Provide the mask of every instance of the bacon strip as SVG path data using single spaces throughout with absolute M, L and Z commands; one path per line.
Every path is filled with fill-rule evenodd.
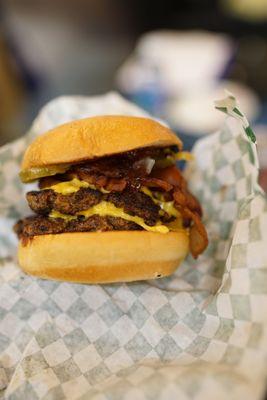
M 195 258 L 204 251 L 208 243 L 208 237 L 204 226 L 201 220 L 202 210 L 198 200 L 191 194 L 187 188 L 187 183 L 179 170 L 176 166 L 172 166 L 164 168 L 153 168 L 150 174 L 143 166 L 145 159 L 136 159 L 133 153 L 133 157 L 122 157 L 99 160 L 86 164 L 75 166 L 65 174 L 60 176 L 60 180 L 68 180 L 76 177 L 89 183 L 95 185 L 97 189 L 103 188 L 111 192 L 121 192 L 128 187 L 134 188 L 138 190 L 140 186 L 144 186 L 156 189 L 166 193 L 170 201 L 173 200 L 175 206 L 181 214 L 184 222 L 184 226 L 190 226 L 190 251 Z M 44 178 L 40 180 L 40 187 L 45 187 L 52 182 L 50 178 Z M 53 176 L 52 180 L 56 180 L 58 178 Z M 147 154 L 142 155 L 147 157 Z
M 177 208 L 181 213 L 181 215 L 185 218 L 190 218 L 193 222 L 193 224 L 190 229 L 189 243 L 190 251 L 194 258 L 197 258 L 206 248 L 208 244 L 208 238 L 206 230 L 202 222 L 200 217 L 196 212 L 192 212 L 191 210 L 186 207 L 184 208 L 180 206 L 177 206 Z
M 185 188 L 186 188 L 187 184 L 184 178 L 181 173 L 176 166 L 172 166 L 168 167 L 159 169 L 152 170 L 152 176 L 165 181 L 166 182 L 167 182 L 174 187 Z
M 159 188 L 167 192 L 168 192 L 173 189 L 173 186 L 171 184 L 164 180 L 156 178 L 150 177 L 146 177 L 144 178 L 140 178 L 140 183 L 143 185 L 148 187 Z
M 176 204 L 180 206 L 185 207 L 196 213 L 200 216 L 202 216 L 202 210 L 200 205 L 198 201 L 187 189 L 183 189 L 181 190 L 177 188 L 174 188 L 173 197 Z
M 172 193 L 175 206 L 180 212 L 183 217 L 184 221 L 191 221 L 192 225 L 190 228 L 189 244 L 191 253 L 195 259 L 204 251 L 208 244 L 208 239 L 206 230 L 201 220 L 202 210 L 198 200 L 187 190 L 187 184 L 180 171 L 174 166 L 165 168 L 153 171 L 153 175 L 157 178 L 146 178 L 145 184 L 148 186 L 147 180 L 149 179 L 167 183 L 169 186 L 169 190 L 173 189 L 173 193 Z
M 80 179 L 89 183 L 96 186 L 99 189 L 104 188 L 105 190 L 117 192 L 121 192 L 126 188 L 127 184 L 127 180 L 124 178 L 107 178 L 106 176 L 102 175 L 91 175 L 87 173 L 82 172 L 78 174 L 79 179 Z
M 126 179 L 122 178 L 123 179 L 117 179 L 113 178 L 115 179 L 109 179 L 107 184 L 105 187 L 106 190 L 111 191 L 117 192 L 121 192 L 126 188 L 127 184 L 127 183 Z
M 196 198 L 189 192 L 187 188 L 187 184 L 181 173 L 175 166 L 171 166 L 160 170 L 160 169 L 153 172 L 153 175 L 168 182 L 169 184 L 173 185 L 173 197 L 175 206 L 180 212 L 184 220 L 188 220 L 194 222 L 190 228 L 189 242 L 190 250 L 194 258 L 196 258 L 204 251 L 208 244 L 208 239 L 206 230 L 201 220 L 202 212 L 201 206 Z

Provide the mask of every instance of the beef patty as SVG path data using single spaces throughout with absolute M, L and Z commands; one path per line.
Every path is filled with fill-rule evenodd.
M 107 217 L 102 217 L 95 215 L 85 219 L 81 217 L 74 220 L 69 221 L 62 219 L 49 218 L 44 216 L 32 216 L 18 221 L 14 227 L 14 230 L 19 237 L 20 238 L 29 238 L 36 235 L 55 234 L 70 232 L 90 232 L 120 230 L 143 230 L 140 226 L 132 222 L 120 218 L 105 216 Z
M 50 213 L 53 209 L 63 214 L 75 215 L 77 212 L 86 210 L 100 202 L 102 197 L 102 193 L 96 190 L 88 188 L 81 188 L 76 192 L 66 195 L 54 192 L 52 189 L 48 189 L 40 191 L 31 191 L 26 194 L 26 198 L 31 209 L 35 212 L 39 214 L 46 215 Z
M 79 212 L 86 210 L 104 200 L 113 203 L 116 207 L 121 208 L 128 214 L 141 217 L 148 225 L 152 226 L 161 219 L 160 211 L 160 207 L 153 202 L 151 198 L 142 192 L 132 189 L 127 189 L 122 192 L 115 192 L 104 194 L 99 191 L 87 188 L 82 188 L 73 194 L 63 195 L 55 192 L 51 189 L 47 189 L 40 191 L 34 191 L 28 192 L 26 196 L 29 205 L 32 210 L 38 214 L 47 215 L 52 211 L 52 209 L 64 214 L 74 215 Z M 164 219 L 166 222 L 166 215 Z

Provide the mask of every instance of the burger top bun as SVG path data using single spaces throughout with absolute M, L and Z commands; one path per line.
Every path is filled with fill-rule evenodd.
M 121 116 L 110 115 L 106 116 L 99 116 L 73 121 L 59 126 L 36 138 L 28 148 L 25 153 L 22 163 L 21 168 L 24 171 L 31 168 L 45 167 L 51 165 L 78 162 L 108 155 L 116 154 L 140 148 L 153 146 L 160 147 L 175 145 L 182 149 L 182 142 L 170 129 L 151 119 L 129 116 Z

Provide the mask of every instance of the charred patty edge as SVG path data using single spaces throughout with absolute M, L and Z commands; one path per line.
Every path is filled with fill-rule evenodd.
M 14 231 L 23 242 L 35 236 L 76 232 L 101 232 L 118 230 L 122 231 L 137 230 L 144 230 L 141 227 L 133 222 L 127 221 L 122 218 L 107 216 L 103 217 L 96 215 L 94 215 L 86 219 L 80 217 L 76 220 L 68 221 L 59 218 L 55 219 L 43 216 L 31 216 L 18 221 L 14 227 Z

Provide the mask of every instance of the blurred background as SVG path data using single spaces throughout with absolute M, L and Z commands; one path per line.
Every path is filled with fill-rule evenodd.
M 256 131 L 259 144 L 262 171 L 267 167 L 267 0 L 189 0 L 153 2 L 146 0 L 1 0 L 0 5 L 0 146 L 24 134 L 41 106 L 54 97 L 67 94 L 94 95 L 116 90 L 154 115 L 165 119 L 184 141 L 186 149 L 190 149 L 196 139 L 215 130 L 220 126 L 223 116 L 213 108 L 213 101 L 224 96 L 224 87 L 236 95 Z M 267 175 L 262 172 L 261 181 L 267 187 Z

